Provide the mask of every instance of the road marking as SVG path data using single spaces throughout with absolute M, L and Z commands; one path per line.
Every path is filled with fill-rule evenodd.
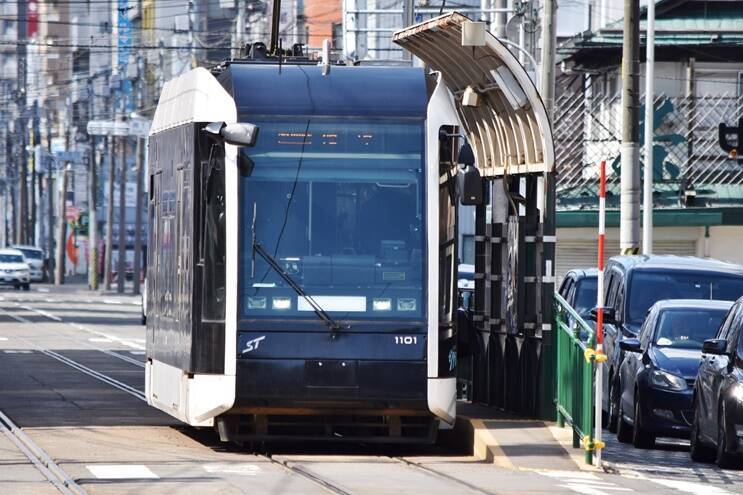
M 246 463 L 239 463 L 237 464 L 209 464 L 203 465 L 204 470 L 209 473 L 228 474 L 237 474 L 247 476 L 255 476 L 261 473 L 262 471 L 258 465 Z
M 95 338 L 91 338 L 87 339 L 91 342 L 104 343 L 110 343 L 114 341 L 110 339 L 102 337 L 97 337 Z
M 612 482 L 607 481 L 592 473 L 582 472 L 555 471 L 553 472 L 540 472 L 542 475 L 559 480 L 560 484 L 556 485 L 562 487 L 583 495 L 604 495 L 608 492 L 635 492 L 630 488 L 622 487 Z
M 9 339 L 6 337 L 0 337 L 0 341 L 6 341 Z
M 49 293 L 51 289 L 40 287 L 36 289 L 38 290 L 36 291 L 44 293 Z
M 105 304 L 112 304 L 119 305 L 123 303 L 121 301 L 106 299 L 105 298 L 102 302 Z
M 679 491 L 696 495 L 731 495 L 733 493 L 712 485 L 708 483 L 698 483 L 680 480 L 656 479 L 648 479 L 654 483 L 678 490 Z
M 160 478 L 145 465 L 131 465 L 123 464 L 121 465 L 86 465 L 86 467 L 97 479 L 158 479 Z
M 128 351 L 130 354 L 135 355 L 144 355 L 145 353 L 145 351 Z
M 28 350 L 4 350 L 3 352 L 7 354 L 29 354 L 33 352 L 29 350 Z
M 24 309 L 41 315 L 58 322 L 63 322 L 80 330 L 97 335 L 99 336 L 132 348 L 140 350 L 146 350 L 146 347 L 131 341 L 132 340 L 142 340 L 144 343 L 144 339 L 124 339 L 91 329 L 75 322 L 65 322 L 60 318 L 46 311 L 16 303 L 15 305 Z M 9 314 L 10 316 L 18 321 L 26 323 L 30 323 L 30 321 L 25 319 L 21 319 Z

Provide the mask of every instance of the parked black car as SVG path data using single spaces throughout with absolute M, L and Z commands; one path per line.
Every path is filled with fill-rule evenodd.
M 691 435 L 691 456 L 693 460 L 704 461 L 714 459 L 721 468 L 741 467 L 741 460 L 738 454 L 743 454 L 743 331 L 743 298 L 740 298 L 727 314 L 714 339 L 706 340 L 703 346 L 701 361 L 694 389 L 694 402 L 695 410 Z
M 605 270 L 604 351 L 609 359 L 604 363 L 603 378 L 604 399 L 602 405 L 610 431 L 616 431 L 618 389 L 616 385 L 618 370 L 624 355 L 618 345 L 619 339 L 636 337 L 650 307 L 658 301 L 670 299 L 712 299 L 734 301 L 743 295 L 743 267 L 710 259 L 664 255 L 641 256 L 613 256 L 608 262 Z
M 693 416 L 692 390 L 698 369 L 704 341 L 715 335 L 726 313 L 734 303 L 727 301 L 693 300 L 667 300 L 656 303 L 650 310 L 637 338 L 624 338 L 619 344 L 625 355 L 619 369 L 618 387 L 620 391 L 617 438 L 622 442 L 632 442 L 636 447 L 651 448 L 654 444 L 656 436 L 688 437 Z
M 591 310 L 595 307 L 597 299 L 597 283 L 598 269 L 573 269 L 566 273 L 560 286 L 559 293 L 566 301 L 578 314 L 587 319 L 590 315 Z
M 566 301 L 587 323 L 593 327 L 593 322 L 590 318 L 591 314 L 591 310 L 595 307 L 597 299 L 597 285 L 598 269 L 573 269 L 566 273 L 560 286 L 559 293 Z M 585 341 L 588 337 L 587 333 L 581 331 L 579 338 Z

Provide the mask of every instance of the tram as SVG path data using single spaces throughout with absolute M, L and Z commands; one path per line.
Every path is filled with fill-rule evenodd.
M 257 440 L 305 437 L 399 441 L 432 441 L 440 424 L 451 425 L 455 417 L 456 206 L 457 118 L 449 93 L 421 68 L 324 66 L 300 56 L 282 60 L 254 54 L 254 58 L 226 62 L 210 72 L 199 67 L 165 84 L 149 135 L 151 244 L 149 249 L 146 390 L 149 403 L 194 426 L 216 426 L 223 440 Z

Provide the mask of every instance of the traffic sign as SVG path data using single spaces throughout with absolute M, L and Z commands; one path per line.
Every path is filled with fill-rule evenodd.
M 149 133 L 151 121 L 146 119 L 133 119 L 129 121 L 129 135 L 141 137 L 146 137 Z
M 55 159 L 59 162 L 80 162 L 82 158 L 81 152 L 77 151 L 58 151 L 54 153 Z

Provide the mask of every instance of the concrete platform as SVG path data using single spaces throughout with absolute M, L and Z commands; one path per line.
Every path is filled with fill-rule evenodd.
M 593 466 L 585 464 L 583 450 L 572 448 L 572 429 L 558 427 L 556 423 L 524 418 L 493 408 L 460 402 L 457 406 L 457 421 L 454 429 L 442 435 L 442 441 L 464 452 L 470 453 L 479 459 L 502 468 L 520 470 L 558 471 L 595 470 Z

